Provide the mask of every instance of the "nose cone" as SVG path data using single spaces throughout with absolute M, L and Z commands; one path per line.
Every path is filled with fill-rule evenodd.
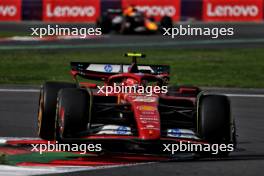
M 160 129 L 160 117 L 157 106 L 155 103 L 153 103 L 145 104 L 138 105 L 136 109 L 138 110 L 137 113 L 135 113 L 138 126 L 139 136 L 139 138 L 146 140 L 156 140 L 160 139 L 161 134 Z
M 160 139 L 161 135 L 160 128 L 160 117 L 158 109 L 158 101 L 157 96 L 150 96 L 138 95 L 138 96 L 131 97 L 133 96 L 127 97 L 131 104 L 134 111 L 134 117 L 137 125 L 139 138 L 143 140 L 156 140 Z
M 142 130 L 141 133 L 140 138 L 146 140 L 156 140 L 160 139 L 160 130 L 148 129 L 144 129 L 146 130 Z

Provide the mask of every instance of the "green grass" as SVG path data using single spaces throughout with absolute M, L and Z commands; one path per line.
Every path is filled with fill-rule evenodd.
M 206 86 L 231 87 L 241 87 L 264 88 L 264 54 L 263 49 L 229 49 L 205 50 L 167 49 L 147 49 L 142 51 L 147 54 L 148 58 L 140 60 L 140 63 L 153 64 L 169 64 L 171 68 L 172 83 L 191 85 Z M 124 49 L 82 49 L 78 50 L 24 50 L 0 51 L 0 84 L 40 84 L 48 80 L 70 81 L 72 77 L 68 74 L 70 69 L 69 64 L 70 61 L 104 62 L 129 63 L 130 59 L 125 58 L 121 55 L 127 51 Z
M 6 164 L 7 163 L 6 159 L 6 155 L 2 153 L 0 153 L 0 164 Z
M 22 32 L 12 31 L 0 31 L 0 38 L 10 37 L 19 36 L 30 36 L 31 33 L 27 32 L 29 33 L 25 32 Z

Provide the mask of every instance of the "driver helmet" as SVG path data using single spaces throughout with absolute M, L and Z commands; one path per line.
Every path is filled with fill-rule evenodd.
M 133 16 L 137 11 L 137 9 L 132 5 L 128 6 L 124 11 L 123 14 L 126 16 Z
M 132 78 L 127 78 L 124 83 L 126 86 L 136 86 L 138 83 L 138 81 Z

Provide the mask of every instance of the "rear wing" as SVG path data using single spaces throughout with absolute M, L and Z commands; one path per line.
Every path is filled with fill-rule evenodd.
M 128 72 L 131 65 L 127 64 L 122 64 L 108 63 L 104 64 L 100 63 L 96 63 L 76 62 L 71 62 L 71 71 L 73 75 L 78 75 L 84 78 L 90 79 L 93 80 L 104 80 L 111 76 L 115 74 L 126 73 Z M 140 73 L 146 73 L 154 75 L 167 76 L 168 78 L 170 71 L 170 67 L 167 65 L 138 65 L 139 74 Z

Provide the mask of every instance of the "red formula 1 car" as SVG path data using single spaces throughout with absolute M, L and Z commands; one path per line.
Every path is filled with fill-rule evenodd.
M 236 141 L 234 120 L 231 116 L 229 99 L 223 95 L 206 94 L 196 87 L 178 86 L 167 86 L 169 78 L 169 66 L 163 65 L 138 65 L 136 59 L 145 55 L 130 52 L 125 55 L 130 56 L 134 59 L 131 65 L 123 64 L 105 64 L 74 62 L 71 63 L 71 73 L 76 83 L 46 82 L 41 88 L 39 103 L 38 120 L 38 135 L 42 138 L 48 140 L 56 140 L 69 143 L 75 142 L 100 143 L 105 151 L 118 152 L 138 152 L 156 154 L 165 154 L 164 144 L 168 148 L 174 144 L 184 143 L 189 144 L 230 144 L 235 145 Z M 89 82 L 80 82 L 79 77 L 91 80 L 100 80 L 104 82 L 102 86 Z M 227 156 L 230 151 L 226 149 L 218 153 L 219 154 Z M 123 87 L 132 89 L 122 89 Z

